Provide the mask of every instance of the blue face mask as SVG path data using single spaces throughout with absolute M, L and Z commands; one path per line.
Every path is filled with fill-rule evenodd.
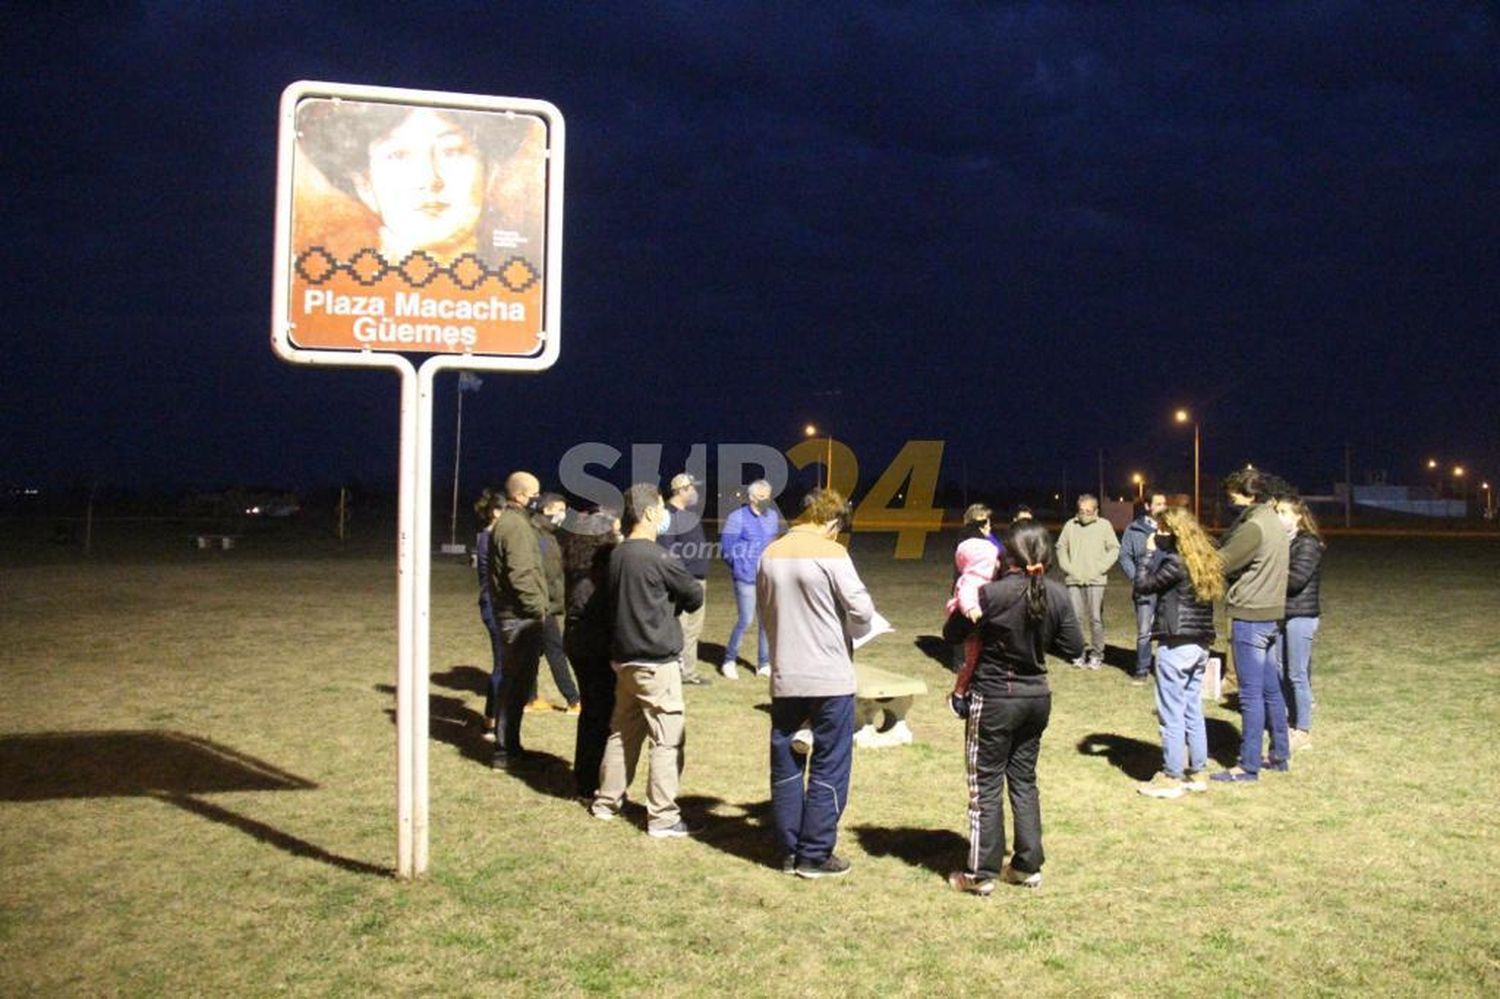
M 670 527 L 671 519 L 670 511 L 664 509 L 662 513 L 662 517 L 658 525 L 657 534 L 662 535 L 668 533 Z

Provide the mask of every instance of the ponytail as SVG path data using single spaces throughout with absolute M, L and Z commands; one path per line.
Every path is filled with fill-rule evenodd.
M 1027 621 L 1034 627 L 1040 626 L 1047 618 L 1049 606 L 1044 574 L 1052 556 L 1052 543 L 1050 535 L 1044 527 L 1029 520 L 1020 522 L 1013 526 L 1005 539 L 1005 556 L 1008 567 L 1024 573 L 1027 578 L 1025 595 Z

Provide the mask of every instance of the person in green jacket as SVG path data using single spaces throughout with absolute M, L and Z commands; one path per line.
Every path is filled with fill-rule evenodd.
M 1098 499 L 1087 493 L 1077 498 L 1077 515 L 1066 522 L 1056 544 L 1057 562 L 1064 573 L 1067 589 L 1074 612 L 1080 624 L 1087 620 L 1090 628 L 1090 642 L 1083 655 L 1073 661 L 1072 665 L 1097 670 L 1102 666 L 1105 643 L 1102 609 L 1108 573 L 1118 559 L 1120 546 L 1112 525 L 1098 517 Z
M 490 531 L 488 573 L 492 612 L 501 633 L 503 669 L 496 711 L 497 746 L 491 766 L 502 770 L 521 757 L 520 731 L 524 707 L 535 683 L 542 648 L 544 620 L 551 607 L 538 536 L 528 508 L 541 489 L 536 476 L 520 470 L 506 478 L 506 504 Z
M 1280 681 L 1279 647 L 1285 610 L 1289 557 L 1289 538 L 1274 508 L 1277 497 L 1294 492 L 1282 479 L 1251 467 L 1230 474 L 1222 483 L 1230 503 L 1242 510 L 1219 544 L 1229 587 L 1225 599 L 1242 716 L 1242 743 L 1239 764 L 1210 778 L 1222 782 L 1255 782 L 1262 767 L 1262 740 L 1267 727 L 1272 734 L 1267 770 L 1288 771 L 1290 755 L 1287 712 Z

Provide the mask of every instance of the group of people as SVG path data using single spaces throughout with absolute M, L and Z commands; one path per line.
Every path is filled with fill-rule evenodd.
M 970 844 L 967 866 L 949 875 L 952 887 L 985 896 L 999 883 L 1039 886 L 1044 858 L 1036 771 L 1040 742 L 1052 709 L 1044 657 L 1048 652 L 1094 670 L 1103 663 L 1102 597 L 1108 573 L 1117 561 L 1130 579 L 1137 612 L 1137 649 L 1130 673 L 1137 682 L 1146 682 L 1154 666 L 1163 768 L 1138 790 L 1146 796 L 1165 799 L 1208 790 L 1208 782 L 1257 782 L 1261 769 L 1288 771 L 1292 752 L 1310 747 L 1313 700 L 1310 681 L 1311 651 L 1320 616 L 1319 581 L 1324 543 L 1309 507 L 1287 483 L 1249 467 L 1225 479 L 1226 497 L 1240 512 L 1217 546 L 1188 509 L 1168 506 L 1165 495 L 1153 495 L 1119 541 L 1091 495 L 1078 498 L 1077 515 L 1065 524 L 1054 547 L 1049 532 L 1026 517 L 997 537 L 990 529 L 991 510 L 979 504 L 966 511 L 965 536 L 955 552 L 955 578 L 944 635 L 964 651 L 950 703 L 965 720 Z M 1201 687 L 1215 635 L 1214 602 L 1223 599 L 1227 610 L 1243 721 L 1239 762 L 1209 776 Z M 1013 816 L 1012 853 L 1006 863 L 1001 790 L 1006 790 Z M 1054 556 L 1065 577 L 1061 584 L 1046 575 Z M 1262 755 L 1265 732 L 1270 732 L 1270 754 Z M 1091 624 L 1087 643 L 1079 621 Z
M 507 770 L 524 762 L 520 725 L 554 618 L 561 617 L 560 644 L 577 675 L 578 717 L 574 759 L 576 791 L 595 818 L 608 821 L 619 815 L 645 745 L 650 742 L 645 802 L 648 835 L 666 840 L 692 835 L 677 803 L 685 730 L 684 684 L 707 681 L 695 671 L 710 553 L 696 510 L 698 481 L 685 472 L 673 478 L 664 497 L 655 483 L 638 483 L 625 492 L 623 510 L 578 514 L 563 532 L 567 514 L 528 472 L 509 476 L 501 503 L 489 492 L 479 503 L 486 527 L 480 535 L 481 614 L 492 637 L 494 663 L 484 725 L 497 741 L 492 766 Z M 734 581 L 737 617 L 720 672 L 734 679 L 738 644 L 753 623 L 759 627 L 757 672 L 769 676 L 771 691 L 771 794 L 775 839 L 785 872 L 809 879 L 842 875 L 850 865 L 834 853 L 838 821 L 847 802 L 855 716 L 852 644 L 871 632 L 879 616 L 838 535 L 848 529 L 849 505 L 833 490 L 814 490 L 789 528 L 782 524 L 767 482 L 750 484 L 746 504 L 727 517 L 719 544 Z M 549 586 L 549 540 L 557 546 L 557 587 Z
M 1037 887 L 1044 861 L 1036 764 L 1051 709 L 1047 654 L 1093 669 L 1103 662 L 1102 587 L 1117 561 L 1130 577 L 1137 610 L 1137 653 L 1131 675 L 1146 680 L 1154 668 L 1164 765 L 1140 793 L 1165 799 L 1207 789 L 1207 781 L 1254 782 L 1262 769 L 1287 770 L 1292 752 L 1311 745 L 1310 651 L 1319 620 L 1318 581 L 1323 542 L 1306 504 L 1280 478 L 1249 468 L 1225 479 L 1226 496 L 1241 512 L 1216 547 L 1192 513 L 1153 495 L 1120 541 L 1088 495 L 1056 539 L 1026 511 L 997 533 L 987 507 L 967 510 L 944 637 L 964 652 L 950 704 L 965 721 L 970 846 L 966 866 L 948 879 L 959 890 L 986 896 L 1000 882 Z M 510 768 L 522 760 L 521 723 L 544 649 L 559 647 L 578 675 L 575 788 L 595 819 L 616 818 L 648 740 L 647 834 L 660 839 L 692 835 L 677 805 L 685 729 L 684 684 L 708 682 L 695 668 L 711 552 L 696 507 L 699 482 L 686 472 L 673 478 L 664 496 L 655 482 L 628 489 L 622 510 L 573 515 L 528 472 L 516 472 L 506 482 L 503 502 L 481 500 L 481 611 L 494 643 L 494 680 L 486 705 L 486 726 L 494 731 L 496 768 Z M 746 503 L 726 518 L 719 544 L 733 580 L 737 615 L 720 670 L 733 679 L 739 644 L 753 624 L 758 628 L 756 671 L 769 675 L 771 692 L 770 775 L 773 832 L 783 871 L 807 878 L 844 875 L 850 865 L 835 853 L 838 822 L 847 803 L 855 716 L 853 650 L 881 621 L 839 535 L 848 528 L 848 504 L 832 489 L 810 492 L 788 530 L 764 481 L 748 486 Z M 1214 636 L 1214 601 L 1227 607 L 1244 723 L 1239 764 L 1208 777 L 1201 686 Z M 1012 806 L 1012 849 L 1006 862 L 1002 790 Z M 1269 755 L 1261 753 L 1264 732 L 1272 734 Z

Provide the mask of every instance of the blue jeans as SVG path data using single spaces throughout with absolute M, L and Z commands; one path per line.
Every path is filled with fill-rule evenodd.
M 833 851 L 837 837 L 837 825 L 848 800 L 854 729 L 854 695 L 772 698 L 771 706 L 770 767 L 772 813 L 777 846 L 782 856 L 794 855 L 800 863 L 822 864 Z M 791 737 L 806 723 L 813 729 L 814 739 L 805 785 L 801 758 L 791 751 Z
M 1319 628 L 1320 617 L 1292 617 L 1286 620 L 1282 659 L 1286 670 L 1284 691 L 1290 703 L 1290 727 L 1310 732 L 1312 716 L 1312 693 L 1310 683 L 1310 666 L 1313 641 Z
M 1152 630 L 1157 604 L 1157 595 L 1153 594 L 1143 598 L 1137 598 L 1135 605 L 1137 629 L 1135 677 L 1144 677 L 1149 673 L 1152 663 Z
M 738 658 L 740 645 L 745 632 L 756 618 L 756 587 L 754 583 L 746 583 L 735 580 L 733 585 L 737 609 L 737 620 L 726 643 L 723 662 L 728 663 L 735 663 Z M 770 653 L 768 636 L 763 626 L 758 624 L 758 654 L 757 667 L 770 664 Z
M 484 715 L 487 723 L 495 718 L 496 708 L 501 681 L 503 657 L 502 653 L 504 641 L 499 626 L 487 604 L 481 604 L 480 613 L 490 639 L 492 654 L 492 670 L 487 682 Z
M 1261 765 L 1263 733 L 1269 728 L 1271 735 L 1270 758 L 1275 761 L 1286 761 L 1290 755 L 1286 707 L 1281 688 L 1279 664 L 1280 622 L 1231 620 L 1231 638 L 1239 687 L 1239 695 L 1242 718 L 1242 745 L 1239 766 L 1248 773 L 1258 774 Z
M 1187 769 L 1195 772 L 1204 770 L 1207 765 L 1207 737 L 1201 699 L 1201 686 L 1208 656 L 1207 649 L 1196 644 L 1170 645 L 1162 644 L 1157 652 L 1156 706 L 1159 718 L 1164 757 L 1163 771 L 1169 776 L 1179 778 L 1184 776 L 1184 740 L 1187 746 Z

